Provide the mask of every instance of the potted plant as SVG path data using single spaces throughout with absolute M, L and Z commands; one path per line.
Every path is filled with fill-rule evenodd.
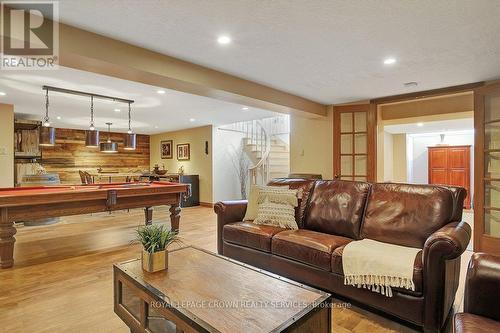
M 169 268 L 168 267 L 168 251 L 167 249 L 170 244 L 180 241 L 178 238 L 178 232 L 165 228 L 164 225 L 149 225 L 145 226 L 142 226 L 137 229 L 137 240 L 143 245 L 142 258 L 142 268 L 146 271 L 151 272 L 155 272 Z

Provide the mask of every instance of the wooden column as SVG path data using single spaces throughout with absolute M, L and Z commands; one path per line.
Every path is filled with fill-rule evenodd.
M 0 213 L 0 268 L 7 268 L 12 267 L 14 262 L 13 255 L 15 239 L 14 235 L 15 235 L 17 231 L 15 227 L 13 222 L 9 221 L 8 216 L 8 208 L 1 208 Z
M 180 215 L 181 209 L 178 203 L 171 205 L 169 210 L 171 214 L 170 213 L 171 225 L 171 229 L 177 231 L 179 231 Z
M 145 213 L 145 225 L 150 225 L 152 224 L 153 216 L 153 208 L 151 207 L 145 207 L 144 211 Z

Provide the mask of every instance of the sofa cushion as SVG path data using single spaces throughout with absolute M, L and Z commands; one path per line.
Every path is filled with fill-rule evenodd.
M 452 220 L 455 221 L 462 221 L 462 218 L 465 198 L 467 197 L 467 191 L 465 188 L 454 186 L 442 185 L 438 185 L 447 189 L 451 192 L 453 199 L 453 206 L 454 204 Z
M 414 264 L 413 275 L 413 281 L 415 285 L 415 291 L 410 290 L 402 288 L 391 288 L 395 291 L 410 295 L 418 296 L 422 295 L 423 287 L 423 272 L 422 251 L 419 251 L 415 258 Z M 343 267 L 343 263 L 342 258 L 343 252 L 345 245 L 338 247 L 332 252 L 331 261 L 331 272 L 344 276 Z
M 300 229 L 302 230 L 290 230 L 277 233 L 272 240 L 272 248 L 271 252 L 276 255 L 286 257 L 327 271 L 331 271 L 331 254 L 334 249 L 348 243 L 353 240 L 344 237 L 326 234 L 308 230 Z
M 383 242 L 412 247 L 422 248 L 425 242 L 430 235 L 452 220 L 454 206 L 452 193 L 447 189 L 441 186 L 383 183 L 373 184 L 368 199 L 364 221 L 361 228 L 361 238 L 368 238 Z
M 266 225 L 259 225 L 252 222 L 238 222 L 225 225 L 223 231 L 223 239 L 224 241 L 268 252 L 271 252 L 271 238 L 277 233 L 287 229 L 285 229 L 278 227 Z
M 468 313 L 457 313 L 454 317 L 454 333 L 487 333 L 500 332 L 500 322 L 494 320 L 486 317 L 481 316 Z
M 338 180 L 332 181 L 317 181 L 310 199 L 310 203 L 306 213 L 305 224 L 305 229 L 343 236 L 355 239 L 359 239 L 360 227 L 365 207 L 366 200 L 371 186 L 369 183 Z
M 295 209 L 295 215 L 297 224 L 300 230 L 304 225 L 304 214 L 313 188 L 316 180 L 310 179 L 284 178 L 274 178 L 266 185 L 271 186 L 287 186 L 291 189 L 295 189 L 299 190 L 298 199 L 298 205 Z

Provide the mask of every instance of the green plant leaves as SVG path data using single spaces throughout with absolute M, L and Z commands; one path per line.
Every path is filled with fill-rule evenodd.
M 152 253 L 161 251 L 165 250 L 168 246 L 174 242 L 179 241 L 178 236 L 178 232 L 165 228 L 164 225 L 148 225 L 146 226 L 141 226 L 136 230 L 137 234 L 137 239 L 143 246 L 145 251 Z

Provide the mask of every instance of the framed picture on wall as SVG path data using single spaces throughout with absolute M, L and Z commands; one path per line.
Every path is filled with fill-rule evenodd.
M 177 160 L 181 161 L 186 160 L 190 160 L 190 144 L 188 143 L 184 143 L 186 144 L 178 144 L 177 147 Z
M 164 159 L 172 159 L 173 157 L 173 140 L 163 140 L 165 141 L 161 141 L 161 158 Z

